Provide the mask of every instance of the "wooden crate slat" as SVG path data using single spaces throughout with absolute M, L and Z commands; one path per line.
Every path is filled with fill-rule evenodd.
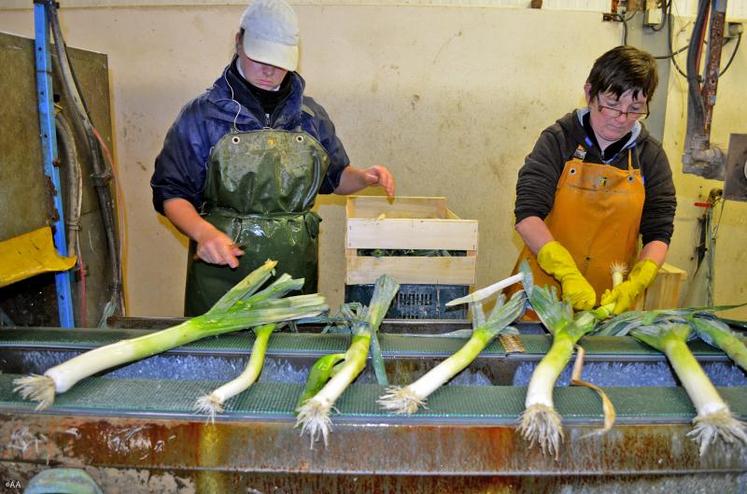
M 473 251 L 477 250 L 478 232 L 478 226 L 477 221 L 464 220 L 434 220 L 412 219 L 372 220 L 349 219 L 347 223 L 346 242 L 346 248 L 359 249 L 435 249 Z
M 393 200 L 380 196 L 349 196 L 346 207 L 346 285 L 371 284 L 382 274 L 388 274 L 404 284 L 421 284 L 472 285 L 475 281 L 476 258 L 478 247 L 478 221 L 461 219 L 447 207 L 446 199 L 442 197 L 397 197 Z M 465 251 L 466 256 L 443 257 L 417 256 L 394 256 L 378 257 L 358 255 L 359 249 L 418 250 L 440 250 Z
M 458 285 L 474 285 L 475 278 L 476 257 L 384 257 L 358 256 L 348 255 L 347 260 L 346 283 L 350 285 L 374 283 L 381 274 L 389 274 L 401 284 L 435 284 Z
M 386 197 L 380 196 L 349 196 L 346 208 L 347 218 L 360 218 L 375 219 L 384 213 L 388 219 L 399 218 L 413 218 L 430 219 L 447 218 L 446 198 L 442 197 L 398 197 L 391 201 Z

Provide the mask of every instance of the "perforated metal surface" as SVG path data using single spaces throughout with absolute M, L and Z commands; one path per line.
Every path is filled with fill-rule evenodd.
M 355 384 L 345 391 L 336 404 L 336 420 L 351 420 L 362 419 L 396 423 L 411 421 L 417 423 L 424 421 L 497 424 L 515 423 L 523 410 L 526 388 L 507 386 L 448 386 L 440 389 L 428 400 L 428 409 L 422 409 L 414 417 L 403 417 L 382 411 L 375 402 L 385 389 L 377 384 Z M 57 398 L 49 413 L 92 413 L 108 415 L 194 415 L 192 409 L 196 398 L 209 392 L 223 383 L 214 381 L 148 380 L 88 378 Z M 695 413 L 690 401 L 682 388 L 643 387 L 639 388 L 605 388 L 617 411 L 618 421 L 626 423 L 672 422 L 690 422 Z M 279 383 L 256 383 L 250 390 L 227 402 L 225 412 L 218 418 L 227 419 L 258 417 L 294 421 L 294 407 L 303 387 L 299 384 Z M 562 387 L 554 390 L 556 407 L 566 421 L 596 422 L 603 419 L 598 396 L 588 388 Z M 34 405 L 21 399 L 12 389 L 12 380 L 19 375 L 0 374 L 0 410 L 32 410 Z M 719 392 L 737 417 L 747 418 L 747 395 L 742 388 L 720 388 Z

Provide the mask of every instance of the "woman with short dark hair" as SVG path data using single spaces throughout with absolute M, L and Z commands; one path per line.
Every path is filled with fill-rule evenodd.
M 647 52 L 628 46 L 620 46 L 608 51 L 596 60 L 584 86 L 587 107 L 571 112 L 543 131 L 519 172 L 515 207 L 516 229 L 526 245 L 519 258 L 528 260 L 538 285 L 555 285 L 576 309 L 590 309 L 598 303 L 615 303 L 614 313 L 618 314 L 631 308 L 637 298 L 653 280 L 666 257 L 673 230 L 676 199 L 669 163 L 661 144 L 652 137 L 640 122 L 648 116 L 648 107 L 658 82 L 655 59 Z M 633 266 L 626 281 L 612 289 L 610 267 L 614 262 Z M 642 240 L 642 247 L 638 253 L 639 235 Z

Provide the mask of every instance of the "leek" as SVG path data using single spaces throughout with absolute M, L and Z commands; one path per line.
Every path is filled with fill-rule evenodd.
M 612 279 L 612 286 L 613 288 L 619 285 L 623 282 L 624 276 L 627 271 L 627 266 L 625 263 L 613 262 L 610 267 L 610 272 Z M 598 320 L 603 320 L 612 316 L 615 305 L 615 303 L 610 303 L 605 305 L 601 305 L 591 311 Z
M 209 394 L 198 398 L 194 406 L 196 412 L 209 415 L 209 420 L 213 423 L 216 413 L 223 413 L 225 400 L 237 395 L 246 390 L 257 380 L 262 369 L 269 340 L 272 333 L 277 327 L 277 323 L 272 323 L 253 328 L 256 335 L 249 361 L 245 369 L 238 377 L 214 390 Z
M 666 322 L 655 326 L 642 326 L 630 331 L 633 337 L 665 354 L 695 407 L 697 414 L 693 421 L 694 427 L 689 434 L 699 446 L 701 457 L 712 443 L 720 441 L 726 444 L 742 443 L 747 444 L 747 425 L 735 418 L 691 352 L 686 342 L 691 335 L 692 329 L 686 324 Z
M 48 370 L 42 375 L 27 376 L 14 380 L 15 389 L 23 398 L 38 401 L 37 411 L 53 405 L 55 394 L 65 392 L 78 382 L 101 371 L 138 360 L 208 337 L 266 324 L 314 316 L 328 310 L 323 297 L 316 294 L 294 296 L 280 299 L 288 292 L 300 289 L 304 279 L 295 280 L 283 275 L 268 287 L 258 292 L 259 288 L 272 276 L 277 262 L 268 260 L 265 264 L 249 274 L 228 292 L 205 314 L 189 319 L 178 325 L 139 337 L 118 342 L 86 352 Z
M 393 411 L 398 414 L 412 414 L 420 407 L 426 407 L 426 400 L 432 393 L 471 364 L 496 336 L 508 328 L 510 324 L 522 314 L 525 306 L 526 298 L 523 291 L 517 291 L 506 304 L 505 297 L 501 295 L 490 315 L 483 322 L 479 312 L 473 313 L 473 318 L 477 318 L 479 326 L 474 329 L 470 338 L 458 351 L 429 371 L 413 383 L 406 386 L 394 386 L 388 387 L 384 395 L 379 398 L 378 402 L 383 409 Z
M 561 416 L 554 407 L 553 389 L 559 376 L 570 360 L 580 338 L 595 330 L 596 321 L 609 318 L 612 314 L 615 304 L 607 304 L 590 311 L 585 311 L 574 314 L 571 306 L 567 301 L 559 301 L 555 287 L 538 287 L 533 285 L 533 279 L 527 265 L 522 265 L 521 269 L 525 274 L 524 284 L 531 305 L 543 324 L 553 336 L 553 341 L 550 349 L 535 369 L 530 380 L 525 401 L 525 409 L 521 416 L 519 430 L 525 439 L 530 442 L 530 448 L 536 442 L 544 453 L 557 457 L 563 436 Z M 579 346 L 579 354 L 572 377 L 572 384 L 586 386 L 598 393 L 602 400 L 605 418 L 604 432 L 610 429 L 614 422 L 615 414 L 614 407 L 601 388 L 580 379 L 583 362 L 583 349 Z M 627 268 L 624 263 L 613 263 L 610 267 L 613 288 L 621 284 Z
M 369 306 L 365 312 L 365 320 L 354 323 L 352 329 L 353 335 L 351 343 L 345 355 L 344 360 L 329 381 L 314 395 L 303 403 L 297 410 L 297 418 L 296 427 L 301 427 L 301 434 L 309 433 L 312 446 L 320 437 L 326 446 L 328 442 L 328 435 L 332 425 L 330 415 L 335 402 L 365 368 L 372 334 L 377 331 L 399 287 L 398 283 L 384 274 L 376 282 L 373 294 Z
M 744 341 L 734 332 L 730 329 L 729 325 L 718 319 L 713 317 L 696 317 L 694 316 L 689 319 L 691 326 L 700 338 L 710 345 L 718 348 L 725 352 L 733 361 L 743 369 L 747 371 L 747 347 Z
M 303 391 L 297 402 L 296 408 L 300 408 L 305 402 L 319 392 L 334 374 L 338 372 L 341 366 L 338 365 L 344 360 L 345 354 L 341 353 L 324 355 L 318 359 L 311 368 Z
M 575 346 L 579 339 L 593 329 L 596 319 L 591 311 L 580 312 L 575 318 L 570 303 L 559 300 L 555 287 L 542 287 L 534 286 L 529 269 L 525 264 L 522 268 L 525 274 L 524 285 L 530 304 L 544 325 L 553 336 L 553 341 L 550 349 L 535 369 L 530 380 L 525 401 L 525 409 L 520 418 L 519 431 L 526 440 L 530 442 L 530 447 L 537 443 L 544 453 L 557 457 L 563 436 L 561 415 L 554 409 L 553 388 L 560 374 L 571 359 Z
M 602 336 L 624 336 L 630 333 L 631 330 L 643 325 L 650 325 L 667 321 L 672 322 L 685 323 L 694 317 L 704 317 L 712 319 L 717 319 L 726 322 L 727 320 L 715 316 L 714 313 L 733 309 L 741 307 L 747 304 L 737 304 L 735 305 L 722 305 L 706 307 L 677 308 L 673 309 L 658 309 L 646 311 L 631 311 L 625 312 L 613 318 L 603 322 L 595 331 L 595 335 Z
M 479 302 L 485 299 L 507 287 L 519 282 L 523 281 L 524 274 L 520 272 L 505 279 L 483 288 L 477 290 L 466 296 L 452 300 L 446 303 L 444 307 L 450 307 L 466 303 L 474 303 Z

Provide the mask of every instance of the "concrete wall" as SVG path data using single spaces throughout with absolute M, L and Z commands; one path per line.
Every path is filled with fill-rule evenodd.
M 302 37 L 301 74 L 307 79 L 307 92 L 327 107 L 354 165 L 387 164 L 397 177 L 399 195 L 446 196 L 451 209 L 462 217 L 480 220 L 479 286 L 508 275 L 521 243 L 512 228 L 515 175 L 540 131 L 569 110 L 582 104 L 582 86 L 594 58 L 621 41 L 620 26 L 601 22 L 599 13 L 500 8 L 298 5 Z M 151 209 L 149 180 L 164 134 L 183 104 L 211 84 L 231 57 L 233 35 L 242 7 L 190 7 L 71 9 L 61 11 L 63 28 L 69 45 L 105 52 L 109 55 L 116 153 L 126 219 L 127 289 L 130 315 L 161 316 L 181 314 L 186 241 Z M 334 307 L 342 301 L 344 266 L 343 236 L 344 198 L 329 196 L 317 201 L 322 223 L 320 290 Z M 714 120 L 714 133 L 720 137 L 745 126 L 737 87 L 747 79 L 747 51 L 742 50 L 719 90 L 722 103 Z M 681 205 L 672 261 L 688 268 L 696 210 L 687 204 L 706 186 L 701 178 L 677 176 Z M 744 208 L 730 203 L 725 210 L 719 252 L 719 266 L 726 270 L 743 256 L 739 246 L 745 245 Z M 682 99 L 674 76 L 666 118 L 665 144 L 674 168 L 678 172 L 684 127 Z M 5 11 L 0 18 L 0 29 L 31 36 L 33 27 L 31 11 Z M 717 302 L 747 299 L 743 267 L 740 276 L 721 276 Z

